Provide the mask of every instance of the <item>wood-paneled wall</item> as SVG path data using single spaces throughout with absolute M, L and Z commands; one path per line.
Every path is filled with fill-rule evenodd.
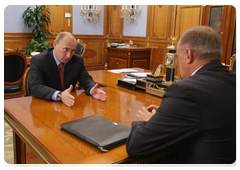
M 87 45 L 85 53 L 83 56 L 86 67 L 89 70 L 105 69 L 105 63 L 107 63 L 106 50 L 107 43 L 116 42 L 124 42 L 128 43 L 130 38 L 136 45 L 143 47 L 150 47 L 152 48 L 150 64 L 150 69 L 160 64 L 164 64 L 165 58 L 165 53 L 167 53 L 167 48 L 171 43 L 170 36 L 178 36 L 177 40 L 175 44 L 176 46 L 179 39 L 186 30 L 197 25 L 206 25 L 207 6 L 197 5 L 148 5 L 148 10 L 146 27 L 146 37 L 127 36 L 123 36 L 123 20 L 120 16 L 120 5 L 104 5 L 104 27 L 103 35 L 75 35 L 75 37 L 83 40 Z M 54 40 L 57 34 L 62 30 L 72 32 L 72 18 L 69 22 L 64 16 L 65 13 L 72 13 L 72 5 L 67 5 L 63 6 L 59 5 L 52 5 L 48 7 L 51 13 L 51 19 L 52 23 L 49 27 L 49 31 L 53 33 L 53 37 L 49 38 L 50 42 Z M 4 48 L 10 48 L 14 50 L 18 49 L 21 50 L 26 44 L 30 42 L 32 35 L 28 33 L 4 33 Z M 228 23 L 233 22 L 233 18 L 230 22 L 230 17 L 232 13 L 237 15 L 229 9 L 226 14 L 229 19 Z M 175 74 L 179 76 L 180 75 L 178 67 Z M 164 66 L 163 72 L 165 72 L 165 68 Z M 232 36 L 232 31 L 229 30 Z
M 33 36 L 31 33 L 5 33 L 4 31 L 4 48 L 9 48 L 14 50 L 14 51 L 18 50 L 21 51 L 24 46 L 25 48 L 26 44 L 26 43 L 30 43 L 31 40 Z

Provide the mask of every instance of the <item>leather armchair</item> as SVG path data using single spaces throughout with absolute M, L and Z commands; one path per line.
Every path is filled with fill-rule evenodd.
M 75 53 L 81 55 L 82 57 L 84 53 L 87 46 L 81 39 L 77 39 L 77 45 Z
M 4 53 L 4 99 L 9 98 L 19 97 L 24 96 L 22 85 L 23 76 L 25 71 L 27 67 L 27 64 L 26 57 L 22 54 L 18 52 L 7 52 L 9 53 Z
M 77 45 L 75 53 L 79 55 L 83 56 L 84 53 L 87 46 L 88 45 L 84 43 L 81 39 L 77 39 Z M 76 90 L 81 89 L 81 86 L 79 82 L 77 80 L 76 86 L 75 84 L 75 88 Z

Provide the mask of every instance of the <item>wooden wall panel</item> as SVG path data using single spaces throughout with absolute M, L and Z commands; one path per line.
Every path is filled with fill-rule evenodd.
M 184 32 L 194 26 L 196 26 L 201 25 L 202 17 L 202 6 L 189 6 L 191 5 L 184 6 L 180 5 L 178 6 L 177 7 L 177 12 L 176 29 L 176 35 L 178 36 L 178 40 L 182 36 Z
M 65 15 L 64 17 L 65 22 L 65 26 L 64 30 L 72 33 L 72 29 L 73 31 L 72 27 L 73 23 L 72 25 L 72 17 L 70 18 L 65 18 Z M 72 9 L 72 5 L 64 5 L 65 7 L 65 11 L 63 12 L 68 13 L 69 13 L 73 14 Z
M 21 52 L 23 47 L 25 47 L 28 42 L 29 44 L 33 36 L 33 34 L 29 33 L 4 33 L 4 48 L 9 48 L 14 50 L 12 51 L 16 51 L 18 49 L 19 52 Z
M 165 66 L 165 55 L 167 52 L 167 48 L 168 44 L 152 43 L 150 43 L 150 47 L 152 48 L 152 51 L 150 65 L 150 69 L 153 69 L 155 65 L 157 68 L 159 64 L 162 64 L 164 66 L 162 71 L 163 73 L 167 72 L 164 70 L 166 69 Z
M 109 37 L 117 37 L 121 38 L 122 33 L 122 29 L 123 21 L 120 17 L 120 5 L 109 5 L 109 11 L 108 9 L 109 13 L 108 15 L 109 17 Z
M 48 5 L 47 8 L 49 8 L 50 13 L 51 23 L 49 26 L 49 30 L 53 35 L 57 35 L 60 31 L 61 32 L 65 30 L 65 25 L 67 25 L 65 18 L 65 6 L 63 5 Z
M 171 17 L 170 8 L 172 8 L 171 6 L 165 5 L 154 5 L 150 6 L 151 13 L 150 22 L 150 39 L 153 40 L 167 41 L 169 36 L 170 28 Z
M 154 66 L 158 67 L 158 65 L 163 64 L 164 64 L 164 57 L 165 55 L 164 50 L 165 52 L 164 48 L 152 48 L 152 56 L 151 65 L 151 69 L 155 68 L 154 67 Z
M 22 52 L 24 47 L 29 43 L 30 44 L 32 37 L 33 39 L 33 34 L 29 33 L 4 33 L 4 48 L 8 48 L 13 49 L 13 51 L 19 50 L 18 51 L 18 52 Z M 55 37 L 53 38 L 54 37 L 49 37 L 48 41 L 54 42 L 53 41 Z M 52 46 L 52 43 L 48 44 Z
M 195 26 L 198 26 L 202 24 L 202 15 L 203 7 L 202 5 L 196 6 L 198 5 L 180 5 L 178 6 L 177 7 L 176 25 L 176 27 L 175 31 L 177 38 L 177 40 L 175 44 L 177 45 L 177 43 L 184 33 L 187 30 Z M 179 65 L 177 65 L 177 67 L 175 71 L 175 75 L 180 76 L 180 72 Z
M 99 40 L 95 41 L 91 40 L 86 40 L 82 39 L 87 45 L 87 47 L 83 56 L 84 60 L 84 63 L 88 71 L 89 70 L 104 69 L 105 63 L 106 63 L 105 58 L 105 45 L 106 47 L 105 41 Z

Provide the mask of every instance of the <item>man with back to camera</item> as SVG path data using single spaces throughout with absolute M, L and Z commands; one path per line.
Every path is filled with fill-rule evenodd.
M 53 43 L 54 48 L 50 48 L 36 56 L 32 57 L 31 61 L 29 77 L 29 82 L 30 94 L 38 98 L 45 99 L 45 100 L 62 101 L 66 105 L 70 107 L 74 105 L 75 101 L 75 97 L 70 94 L 72 90 L 75 90 L 75 87 L 74 87 L 78 80 L 85 91 L 87 95 L 91 95 L 95 98 L 106 102 L 107 96 L 105 92 L 97 88 L 98 85 L 92 78 L 88 73 L 85 67 L 84 62 L 82 57 L 74 53 L 76 49 L 77 43 L 75 37 L 71 33 L 67 32 L 60 32 L 57 36 Z
M 180 74 L 183 79 L 170 85 L 164 95 L 160 107 L 152 105 L 146 108 L 141 108 L 137 114 L 137 121 L 132 122 L 132 128 L 126 146 L 127 151 L 130 157 L 146 157 L 172 146 L 176 146 L 178 151 L 179 163 L 190 164 L 227 164 L 234 163 L 236 159 L 236 72 L 229 71 L 221 64 L 222 50 L 221 38 L 216 31 L 209 27 L 203 26 L 198 26 L 187 30 L 179 41 L 177 48 L 179 60 Z

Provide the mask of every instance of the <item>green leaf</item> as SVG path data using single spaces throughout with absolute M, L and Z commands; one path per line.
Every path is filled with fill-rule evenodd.
M 47 45 L 52 41 L 47 41 L 43 42 L 44 47 L 45 46 L 49 46 Z
M 29 28 L 32 28 L 32 32 L 34 35 L 32 39 L 30 44 L 26 43 L 26 45 L 23 49 L 23 53 L 29 54 L 33 51 L 37 51 L 41 52 L 46 49 L 50 47 L 49 43 L 52 43 L 49 41 L 47 41 L 48 37 L 48 35 L 53 36 L 49 31 L 44 28 L 44 25 L 49 25 L 47 24 L 51 23 L 49 9 L 44 6 L 45 5 L 39 5 L 41 6 L 36 5 L 36 7 L 32 9 L 30 6 L 25 10 L 22 14 L 23 21 L 25 26 Z

